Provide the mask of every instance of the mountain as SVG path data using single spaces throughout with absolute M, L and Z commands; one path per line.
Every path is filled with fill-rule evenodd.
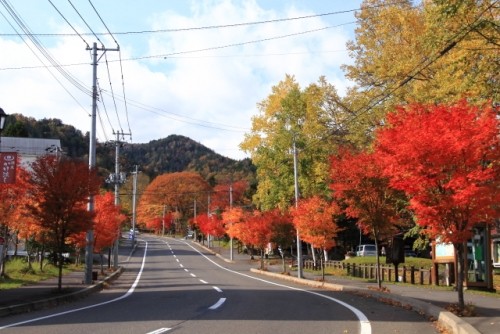
M 199 173 L 211 184 L 226 183 L 232 180 L 246 180 L 253 185 L 255 181 L 255 169 L 250 159 L 234 160 L 223 156 L 187 137 L 176 135 L 171 135 L 166 138 L 155 140 L 142 144 L 121 144 L 119 161 L 121 170 L 128 172 L 134 170 L 136 164 L 140 170 L 152 179 L 159 174 L 184 171 L 194 171 Z M 63 124 L 60 119 L 46 119 L 38 120 L 18 114 L 8 116 L 2 136 L 8 136 L 38 138 L 53 138 L 60 139 L 63 152 L 70 157 L 88 159 L 89 143 L 89 134 L 84 134 L 72 126 Z M 115 171 L 115 142 L 110 143 L 98 143 L 96 147 L 96 164 L 104 177 Z

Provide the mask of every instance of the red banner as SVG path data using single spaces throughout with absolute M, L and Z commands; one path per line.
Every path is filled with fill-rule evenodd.
M 0 183 L 5 184 L 10 184 L 15 183 L 16 174 L 17 156 L 17 152 L 0 152 L 0 160 L 1 172 Z

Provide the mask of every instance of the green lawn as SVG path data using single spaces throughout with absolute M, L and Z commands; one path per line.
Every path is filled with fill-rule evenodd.
M 16 288 L 21 286 L 35 283 L 39 281 L 58 276 L 58 268 L 47 262 L 43 267 L 43 271 L 40 270 L 39 263 L 33 263 L 31 271 L 26 261 L 24 258 L 15 258 L 17 259 L 10 260 L 5 263 L 5 277 L 0 277 L 0 290 Z M 65 273 L 76 269 L 76 267 L 72 265 L 63 267 L 63 273 Z

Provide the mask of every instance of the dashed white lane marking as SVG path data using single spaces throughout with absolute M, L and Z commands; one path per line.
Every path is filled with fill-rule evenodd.
M 196 277 L 196 275 L 192 273 L 189 274 L 193 277 Z
M 209 283 L 201 279 L 199 281 L 204 284 L 208 284 Z
M 220 298 L 219 301 L 210 307 L 208 308 L 211 310 L 215 310 L 221 306 L 222 306 L 222 305 L 226 300 L 226 298 Z
M 245 277 L 255 280 L 263 282 L 271 285 L 283 287 L 292 290 L 299 291 L 311 294 L 323 298 L 330 300 L 343 306 L 353 312 L 358 319 L 360 326 L 359 334 L 371 334 L 372 332 L 371 324 L 365 314 L 353 306 L 344 302 L 340 300 L 317 292 L 290 286 L 283 284 L 277 283 L 260 278 L 249 275 L 232 270 L 221 265 L 211 259 L 202 253 L 192 245 L 185 243 L 188 246 L 207 260 L 216 266 L 226 271 Z M 219 307 L 225 300 L 225 297 L 223 301 L 219 300 L 219 302 L 213 305 L 210 309 L 215 306 Z
M 189 270 L 185 268 L 184 270 L 187 272 L 189 272 Z
M 179 259 L 176 259 L 177 262 L 180 262 Z
M 184 268 L 184 265 L 183 264 L 179 264 L 181 268 Z
M 214 288 L 217 292 L 222 293 L 223 291 L 219 288 L 215 286 L 213 286 L 213 290 Z
M 159 334 L 164 333 L 171 330 L 171 328 L 159 328 L 161 329 L 157 329 L 157 330 L 146 333 L 147 334 Z

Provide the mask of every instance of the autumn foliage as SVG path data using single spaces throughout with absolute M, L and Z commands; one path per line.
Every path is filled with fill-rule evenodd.
M 29 202 L 25 207 L 33 223 L 45 231 L 46 241 L 58 255 L 59 274 L 58 287 L 62 289 L 62 271 L 63 259 L 62 254 L 65 250 L 66 243 L 69 236 L 85 231 L 93 226 L 93 212 L 88 211 L 87 206 L 89 197 L 98 193 L 101 181 L 97 174 L 96 170 L 89 170 L 88 165 L 80 161 L 47 155 L 37 159 L 31 166 Z
M 122 224 L 126 221 L 126 216 L 120 212 L 120 208 L 114 204 L 114 195 L 110 191 L 95 197 L 95 209 L 94 226 L 94 252 L 101 253 L 106 248 L 110 248 L 119 237 Z
M 431 237 L 441 241 L 453 243 L 456 249 L 458 269 L 457 290 L 459 294 L 459 306 L 464 307 L 463 291 L 465 244 L 470 237 L 474 226 L 482 224 L 491 224 L 499 214 L 500 164 L 499 119 L 491 107 L 474 107 L 463 101 L 453 105 L 422 105 L 416 104 L 398 108 L 396 112 L 389 114 L 386 127 L 377 132 L 376 148 L 384 167 L 384 172 L 390 179 L 390 185 L 405 192 L 410 198 L 410 207 L 417 216 L 417 221 Z
M 293 218 L 293 223 L 299 232 L 301 239 L 309 243 L 315 248 L 327 250 L 334 246 L 334 238 L 340 230 L 337 225 L 334 218 L 340 211 L 339 207 L 334 203 L 330 203 L 323 199 L 317 196 L 312 196 L 314 197 L 300 200 L 297 207 L 290 210 Z

